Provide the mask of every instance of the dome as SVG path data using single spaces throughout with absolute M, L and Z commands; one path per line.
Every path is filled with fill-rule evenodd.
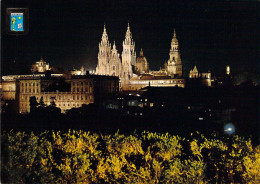
M 143 73 L 147 73 L 149 72 L 149 68 L 148 63 L 146 59 L 146 57 L 144 57 L 143 52 L 143 51 L 141 48 L 140 55 L 137 59 L 136 61 L 135 68 L 137 74 Z
M 137 59 L 137 61 L 138 63 L 147 62 L 146 57 L 143 56 L 143 52 L 141 47 L 140 55 Z

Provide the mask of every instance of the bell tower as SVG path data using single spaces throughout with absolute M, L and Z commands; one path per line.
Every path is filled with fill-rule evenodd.
M 132 79 L 133 73 L 132 66 L 134 66 L 136 62 L 136 55 L 135 48 L 135 44 L 132 38 L 132 35 L 130 29 L 129 22 L 128 25 L 126 33 L 125 38 L 125 39 L 123 42 L 122 61 L 122 78 L 123 78 L 122 82 L 124 83 L 128 83 L 130 79 L 131 77 Z
M 176 36 L 176 32 L 174 28 L 174 32 L 173 37 L 171 42 L 171 46 L 170 50 L 169 55 L 170 56 L 167 64 L 167 70 L 168 74 L 172 75 L 172 74 L 180 76 L 182 76 L 182 64 L 180 56 L 179 48 L 179 44 Z
M 109 75 L 110 71 L 109 70 L 109 60 L 111 52 L 111 44 L 109 43 L 108 36 L 107 34 L 105 24 L 104 26 L 104 30 L 102 36 L 101 42 L 99 44 L 98 62 L 98 64 L 96 69 L 96 73 L 100 75 Z

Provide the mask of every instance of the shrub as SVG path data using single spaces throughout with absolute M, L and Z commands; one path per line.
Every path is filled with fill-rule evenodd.
M 217 183 L 260 183 L 260 150 L 259 146 L 253 146 L 250 140 L 246 140 L 240 137 L 236 136 L 224 138 L 218 138 L 214 136 L 207 138 L 198 133 L 192 136 L 188 139 L 168 134 L 163 134 L 147 132 L 143 132 L 139 135 L 136 134 L 128 135 L 119 134 L 118 132 L 113 135 L 105 135 L 81 131 L 69 131 L 65 133 L 51 131 L 46 131 L 37 135 L 30 133 L 9 131 L 2 134 L 2 166 L 2 182 L 7 183 Z

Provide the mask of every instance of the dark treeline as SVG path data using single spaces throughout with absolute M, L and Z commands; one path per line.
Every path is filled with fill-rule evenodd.
M 250 86 L 245 86 L 227 89 L 221 89 L 215 88 L 191 90 L 192 89 L 172 89 L 166 90 L 158 88 L 150 89 L 140 97 L 139 101 L 143 98 L 143 102 L 147 98 L 147 104 L 153 102 L 153 107 L 147 106 L 129 106 L 124 104 L 124 108 L 110 109 L 102 104 L 94 104 L 84 105 L 78 108 L 73 108 L 69 110 L 64 114 L 55 106 L 55 99 L 52 99 L 52 103 L 47 107 L 41 99 L 38 103 L 35 98 L 31 97 L 30 102 L 31 110 L 30 114 L 18 114 L 6 111 L 2 115 L 2 130 L 8 130 L 13 129 L 15 130 L 32 131 L 54 130 L 83 129 L 93 131 L 100 131 L 104 133 L 112 133 L 119 130 L 126 133 L 135 131 L 154 131 L 163 133 L 168 132 L 184 136 L 188 135 L 192 132 L 197 131 L 207 135 L 214 133 L 220 135 L 224 134 L 223 128 L 226 121 L 217 121 L 215 116 L 227 116 L 218 113 L 223 113 L 222 109 L 230 111 L 229 119 L 236 127 L 236 134 L 246 137 L 251 137 L 254 142 L 258 143 L 259 139 L 259 100 L 258 96 L 259 88 Z M 203 117 L 203 122 L 198 119 L 199 116 Z M 212 112 L 208 112 L 210 108 Z

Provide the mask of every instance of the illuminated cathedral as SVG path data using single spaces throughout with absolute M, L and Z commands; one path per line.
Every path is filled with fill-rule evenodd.
M 179 44 L 177 39 L 175 30 L 172 38 L 168 61 L 165 65 L 164 69 L 157 71 L 149 71 L 149 64 L 141 49 L 139 58 L 136 58 L 135 43 L 133 40 L 131 32 L 129 22 L 128 24 L 124 42 L 123 43 L 123 49 L 121 57 L 116 48 L 115 41 L 112 47 L 108 37 L 107 31 L 105 25 L 101 41 L 99 44 L 98 63 L 96 69 L 96 74 L 100 75 L 104 75 L 117 76 L 120 78 L 120 86 L 122 90 L 137 90 L 141 88 L 149 85 L 154 86 L 176 86 L 184 87 L 184 81 L 182 78 L 182 63 L 179 50 Z

